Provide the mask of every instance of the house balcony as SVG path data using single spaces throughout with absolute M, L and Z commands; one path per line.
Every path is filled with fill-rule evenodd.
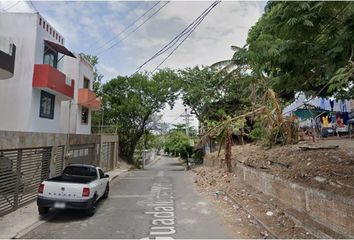
M 56 95 L 60 95 L 65 99 L 72 99 L 74 95 L 74 80 L 67 79 L 66 75 L 61 72 L 50 65 L 46 64 L 35 64 L 34 69 L 33 81 L 32 84 L 33 88 L 36 88 L 50 92 Z
M 86 88 L 80 88 L 78 92 L 78 104 L 87 108 L 88 108 L 93 111 L 97 111 L 100 110 L 101 106 L 101 101 L 96 95 L 93 91 Z
M 13 77 L 14 73 L 15 66 L 15 62 L 16 46 L 13 44 L 8 44 L 10 43 L 4 41 L 0 41 L 0 80 L 8 79 Z

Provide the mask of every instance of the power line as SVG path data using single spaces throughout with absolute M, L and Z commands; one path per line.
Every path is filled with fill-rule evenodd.
M 111 49 L 116 46 L 127 38 L 132 34 L 135 32 L 147 22 L 159 12 L 171 1 L 167 1 L 166 3 L 159 8 L 145 20 L 130 32 L 123 38 L 109 47 L 105 49 L 102 50 L 102 51 L 95 54 L 97 56 L 110 49 Z
M 177 35 L 168 43 L 161 49 L 150 58 L 141 65 L 139 66 L 137 70 L 134 74 L 141 70 L 141 68 L 154 59 L 160 55 L 164 53 L 174 46 L 184 35 L 188 34 L 192 29 L 194 32 L 193 28 L 196 23 L 201 19 L 205 19 L 204 18 L 210 11 L 212 9 L 218 4 L 222 1 L 215 1 L 206 9 L 190 24 L 181 32 Z
M 162 1 L 159 1 L 156 3 L 146 11 L 139 17 L 133 21 L 130 25 L 126 27 L 120 32 L 105 43 L 94 50 L 92 51 L 97 51 L 101 49 L 116 39 L 134 25 L 142 18 L 147 14 L 161 2 Z M 86 49 L 87 50 L 92 47 L 92 46 L 100 41 L 101 40 L 98 40 L 89 45 Z M 136 6 L 138 6 L 142 3 L 140 3 Z
M 169 53 L 155 68 L 152 72 L 152 73 L 156 71 L 173 53 L 178 49 L 181 44 L 188 39 L 188 38 L 195 30 L 201 23 L 214 7 L 216 7 L 216 5 L 220 3 L 220 1 L 209 10 L 208 11 L 193 27 L 185 38 Z
M 34 1 L 29 1 L 34 11 L 37 13 L 39 12 L 35 6 L 33 2 Z
M 138 68 L 137 72 L 145 65 L 150 61 L 162 54 L 168 50 L 176 44 L 180 38 L 188 32 L 190 27 L 207 12 L 209 8 L 215 4 L 215 2 L 205 10 L 190 24 L 180 33 L 176 36 L 167 44 L 150 58 L 146 61 L 140 66 Z
M 183 116 L 181 115 L 185 112 L 182 112 L 182 113 L 178 115 L 175 119 L 170 122 L 166 123 L 166 124 L 170 125 L 171 124 L 177 120 L 181 117 Z

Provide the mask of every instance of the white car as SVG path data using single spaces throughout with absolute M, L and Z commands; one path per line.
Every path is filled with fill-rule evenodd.
M 40 214 L 46 214 L 50 208 L 63 209 L 85 209 L 88 214 L 92 216 L 95 211 L 95 204 L 99 198 L 107 198 L 109 193 L 109 175 L 105 175 L 102 169 L 91 165 L 73 164 L 66 167 L 61 175 L 42 182 L 39 187 L 37 200 L 38 210 Z

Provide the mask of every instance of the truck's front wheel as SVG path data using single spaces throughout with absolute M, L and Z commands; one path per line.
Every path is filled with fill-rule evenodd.
M 47 214 L 49 210 L 49 207 L 38 207 L 38 210 L 39 214 L 44 215 L 42 214 Z

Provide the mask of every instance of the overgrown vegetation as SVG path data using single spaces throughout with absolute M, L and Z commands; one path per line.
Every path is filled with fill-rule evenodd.
M 248 136 L 268 146 L 276 144 L 291 144 L 297 142 L 298 127 L 293 117 L 285 118 L 282 113 L 282 102 L 293 99 L 295 92 L 304 90 L 308 95 L 319 96 L 334 95 L 351 98 L 353 94 L 353 82 L 354 64 L 352 60 L 353 48 L 354 24 L 352 20 L 354 15 L 354 4 L 350 2 L 268 2 L 263 15 L 254 26 L 250 29 L 246 45 L 242 48 L 233 46 L 234 54 L 231 60 L 220 61 L 212 66 L 219 68 L 215 76 L 224 84 L 246 82 L 249 88 L 240 88 L 231 94 L 238 100 L 242 98 L 242 103 L 232 107 L 238 111 L 226 112 L 216 108 L 213 112 L 222 112 L 222 117 L 218 119 L 216 124 L 204 123 L 207 129 L 204 137 L 216 137 L 220 145 L 225 145 L 225 161 L 229 172 L 230 170 L 231 152 L 230 139 L 232 135 L 244 135 L 244 124 L 246 119 L 242 120 L 240 116 L 245 113 L 254 123 Z M 264 107 L 259 115 L 249 113 L 260 107 Z M 225 92 L 221 97 L 230 94 Z
M 242 145 L 244 138 L 257 140 L 270 147 L 276 144 L 291 144 L 297 142 L 298 127 L 294 118 L 285 118 L 282 113 L 283 105 L 294 98 L 295 91 L 304 91 L 307 95 L 320 96 L 335 95 L 345 97 L 352 97 L 354 92 L 353 83 L 354 64 L 353 60 L 354 14 L 354 2 L 275 2 L 269 1 L 266 6 L 264 14 L 249 31 L 246 45 L 242 47 L 232 46 L 233 58 L 216 62 L 211 66 L 199 66 L 174 71 L 165 69 L 149 77 L 145 72 L 129 76 L 119 76 L 98 88 L 97 92 L 103 99 L 103 124 L 112 127 L 105 132 L 112 131 L 120 136 L 121 156 L 130 162 L 138 144 L 145 144 L 141 136 L 152 136 L 152 116 L 160 111 L 167 104 L 171 106 L 180 94 L 184 103 L 190 107 L 200 122 L 204 139 L 209 137 L 217 139 L 220 145 L 226 146 L 225 159 L 229 172 L 231 167 L 231 148 L 234 136 L 238 136 Z M 165 151 L 173 155 L 184 157 L 192 152 L 188 137 L 178 127 L 164 134 L 163 141 L 153 147 L 160 148 L 163 143 Z M 94 64 L 98 61 L 90 56 Z M 97 122 L 102 116 L 93 119 Z M 101 79 L 97 73 L 94 78 Z
M 196 131 L 192 128 L 191 127 L 189 132 L 191 136 L 191 137 L 187 136 L 185 133 L 185 125 L 181 124 L 179 125 L 175 125 L 175 127 L 170 130 L 166 136 L 165 141 L 165 146 L 164 151 L 168 154 L 172 155 L 173 156 L 180 157 L 183 159 L 187 159 L 192 156 L 193 152 L 193 148 L 191 144 L 191 140 L 193 142 L 196 137 Z

